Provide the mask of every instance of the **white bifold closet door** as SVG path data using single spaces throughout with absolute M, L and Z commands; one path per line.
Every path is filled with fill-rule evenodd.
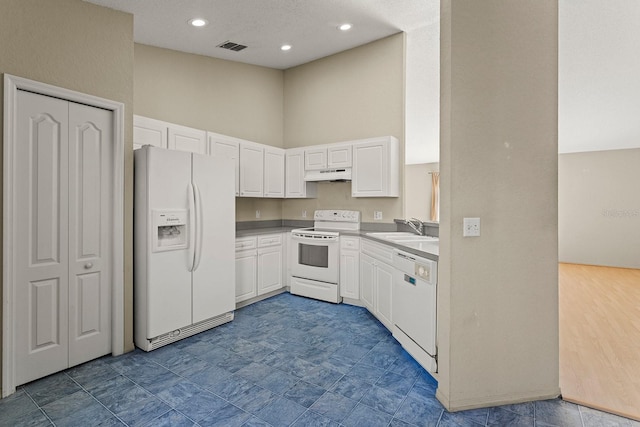
M 110 111 L 23 91 L 18 91 L 17 136 L 15 143 L 15 182 L 19 182 L 14 209 L 18 232 L 14 252 L 16 279 L 14 285 L 15 305 L 15 336 L 16 384 L 22 384 L 98 357 L 111 352 L 111 210 L 113 164 L 111 146 L 113 142 L 113 117 Z

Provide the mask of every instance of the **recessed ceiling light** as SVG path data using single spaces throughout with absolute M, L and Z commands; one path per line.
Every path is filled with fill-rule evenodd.
M 207 25 L 208 23 L 208 21 L 204 19 L 200 18 L 194 18 L 189 21 L 189 24 L 195 27 L 202 27 Z
M 347 31 L 352 28 L 352 25 L 348 23 L 344 23 L 337 28 L 342 31 Z
M 291 49 L 293 47 L 290 45 L 287 44 L 283 45 L 279 48 L 283 51 L 287 51 Z

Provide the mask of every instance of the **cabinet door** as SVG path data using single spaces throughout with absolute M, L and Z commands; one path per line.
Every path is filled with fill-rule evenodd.
M 360 299 L 359 284 L 359 251 L 355 250 L 341 250 L 340 259 L 340 294 L 343 298 Z
M 260 248 L 258 250 L 258 296 L 275 290 L 281 289 L 283 287 L 282 276 L 283 278 L 282 269 L 283 262 L 282 259 L 282 246 L 272 246 L 274 247 Z
M 174 150 L 184 151 L 202 154 L 207 154 L 206 132 L 204 131 L 187 127 L 171 124 L 168 130 L 168 148 Z
M 375 275 L 376 261 L 371 257 L 365 254 L 360 254 L 360 298 L 366 308 L 371 312 L 375 314 Z
M 146 145 L 150 145 L 162 148 L 167 148 L 168 128 L 168 123 L 153 119 L 134 115 L 133 132 L 133 148 L 136 149 Z
M 226 136 L 209 132 L 207 135 L 208 141 L 208 151 L 212 157 L 220 157 L 232 161 L 235 165 L 235 193 L 237 197 L 239 195 L 240 159 L 240 142 L 231 137 Z
M 257 296 L 257 254 L 256 250 L 236 252 L 236 303 L 252 298 Z
M 305 170 L 318 170 L 327 168 L 327 150 L 326 146 L 321 148 L 310 148 L 305 150 Z
M 241 143 L 240 148 L 240 197 L 263 197 L 263 176 L 264 166 L 263 162 L 264 156 L 264 148 L 257 144 L 247 144 Z
M 397 139 L 390 137 L 380 137 L 353 144 L 352 192 L 352 197 L 399 197 L 399 147 Z
M 291 149 L 286 151 L 285 168 L 285 198 L 311 198 L 316 197 L 317 191 L 317 184 L 314 182 L 304 182 L 304 170 L 305 154 L 304 149 Z
M 328 168 L 333 168 L 352 167 L 352 144 L 339 144 L 341 145 L 332 146 L 328 147 L 327 152 L 327 164 Z
M 376 266 L 375 275 L 375 282 L 376 286 L 375 293 L 375 305 L 376 309 L 375 312 L 376 316 L 388 329 L 392 329 L 393 325 L 392 320 L 392 293 L 394 277 L 394 269 L 390 266 L 379 261 Z
M 284 198 L 285 194 L 284 189 L 285 185 L 284 181 L 285 167 L 284 149 L 270 147 L 266 147 L 264 153 L 264 197 L 280 198 Z

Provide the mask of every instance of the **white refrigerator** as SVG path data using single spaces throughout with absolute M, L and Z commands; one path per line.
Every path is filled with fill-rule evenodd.
M 208 156 L 147 146 L 134 151 L 134 200 L 134 338 L 136 345 L 143 350 L 148 351 L 233 320 L 235 305 L 235 170 L 233 163 Z

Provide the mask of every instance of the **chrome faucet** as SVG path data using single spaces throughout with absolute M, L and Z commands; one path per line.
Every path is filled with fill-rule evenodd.
M 411 228 L 419 235 L 423 235 L 424 233 L 424 225 L 422 221 L 416 218 L 412 218 L 409 220 L 405 220 L 405 223 Z

